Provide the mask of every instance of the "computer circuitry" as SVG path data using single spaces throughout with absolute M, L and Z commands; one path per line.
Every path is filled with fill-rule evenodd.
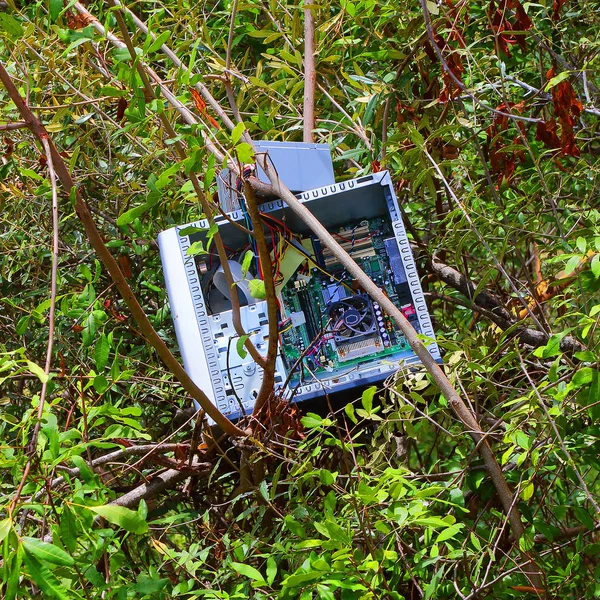
M 318 240 L 312 238 L 304 247 L 312 247 L 312 255 L 289 281 L 282 291 L 282 313 L 281 353 L 292 382 L 315 379 L 375 359 L 411 351 L 404 337 L 378 305 L 359 289 L 330 251 L 322 248 Z M 402 262 L 389 220 L 376 218 L 340 228 L 334 234 L 340 243 L 395 304 L 399 307 L 419 332 L 419 323 Z

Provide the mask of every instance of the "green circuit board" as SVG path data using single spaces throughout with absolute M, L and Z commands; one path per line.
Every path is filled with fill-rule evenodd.
M 368 298 L 330 252 L 323 249 L 317 240 L 312 240 L 313 256 L 287 283 L 281 293 L 283 314 L 291 323 L 283 326 L 281 354 L 293 382 L 299 381 L 349 369 L 361 364 L 392 355 L 396 358 L 412 352 L 406 340 L 386 314 Z M 418 322 L 398 250 L 389 221 L 378 218 L 357 223 L 334 232 L 337 239 L 367 274 L 405 314 L 418 329 Z

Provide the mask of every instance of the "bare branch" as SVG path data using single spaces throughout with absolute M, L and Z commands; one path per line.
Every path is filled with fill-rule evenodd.
M 55 317 L 57 289 L 59 238 L 58 198 L 56 177 L 50 143 L 47 135 L 39 138 L 44 150 L 51 184 L 52 206 L 52 222 L 53 228 L 51 261 L 51 285 L 49 315 L 48 321 L 49 325 L 47 349 L 44 370 L 45 378 L 42 384 L 38 406 L 36 423 L 28 447 L 29 457 L 20 483 L 11 502 L 9 509 L 11 515 L 17 504 L 31 468 L 32 460 L 36 453 L 37 443 L 44 410 L 52 361 L 55 330 Z M 3 69 L 1 63 L 0 69 Z
M 304 17 L 304 98 L 303 121 L 303 142 L 314 142 L 315 114 L 315 94 L 316 74 L 315 61 L 314 18 L 311 7 L 312 0 L 305 0 Z
M 334 255 L 359 284 L 381 307 L 394 321 L 405 337 L 410 346 L 429 373 L 434 382 L 448 401 L 449 405 L 474 440 L 478 451 L 482 457 L 503 507 L 509 519 L 514 536 L 517 540 L 523 535 L 524 529 L 513 495 L 484 433 L 476 419 L 421 340 L 416 332 L 404 315 L 371 279 L 366 274 L 308 209 L 281 182 L 276 172 L 265 158 L 261 156 L 262 162 L 261 167 L 271 182 L 270 191 L 280 197 L 297 216 L 307 225 L 326 247 L 330 249 Z M 533 581 L 539 581 L 539 570 L 532 558 L 528 556 L 529 563 L 534 572 L 530 574 Z M 265 186 L 257 178 L 250 178 L 255 187 Z
M 514 333 L 522 342 L 534 347 L 538 347 L 547 344 L 549 337 L 546 333 L 522 326 L 518 326 L 517 322 L 511 313 L 507 311 L 500 299 L 491 293 L 484 290 L 476 294 L 477 287 L 457 270 L 441 262 L 433 257 L 427 264 L 427 269 L 445 283 L 461 293 L 468 301 L 461 304 L 467 305 L 474 310 L 479 311 L 504 331 L 517 326 Z M 566 336 L 561 339 L 560 347 L 563 352 L 573 353 L 586 349 L 581 343 L 571 336 Z
M 12 131 L 24 128 L 28 127 L 26 126 L 28 125 L 24 122 L 12 122 L 14 123 L 0 124 L 0 131 Z

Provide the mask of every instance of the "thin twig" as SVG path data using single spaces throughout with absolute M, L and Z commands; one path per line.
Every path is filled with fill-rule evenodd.
M 26 126 L 28 125 L 24 122 L 12 122 L 14 123 L 0 124 L 0 131 L 12 131 L 24 128 L 28 127 Z
M 39 399 L 36 422 L 28 447 L 29 456 L 19 485 L 9 507 L 9 514 L 13 513 L 30 471 L 33 458 L 36 454 L 38 437 L 40 432 L 52 362 L 55 326 L 55 315 L 57 291 L 58 258 L 59 246 L 59 228 L 57 183 L 50 143 L 47 135 L 39 138 L 44 149 L 51 186 L 52 204 L 52 220 L 53 228 L 51 262 L 51 279 L 50 302 L 48 322 L 48 340 L 44 372 L 45 376 L 43 381 Z M 1 62 L 0 69 L 3 69 Z
M 314 18 L 311 7 L 312 0 L 305 0 L 304 17 L 304 87 L 303 130 L 303 142 L 314 142 L 315 114 L 315 89 L 316 79 L 314 29 Z
M 226 55 L 226 70 L 230 72 L 231 66 L 231 58 L 233 39 L 235 28 L 235 21 L 237 12 L 238 0 L 233 0 L 231 11 L 230 27 L 229 30 L 227 46 Z

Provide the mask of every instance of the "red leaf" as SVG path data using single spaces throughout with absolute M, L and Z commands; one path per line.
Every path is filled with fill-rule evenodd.
M 190 88 L 190 92 L 196 106 L 196 107 L 201 114 L 204 114 L 206 110 L 206 104 L 201 96 L 198 91 L 193 88 Z
M 518 44 L 525 52 L 526 48 L 526 38 L 524 34 L 516 35 L 513 32 L 523 32 L 532 28 L 532 23 L 519 0 L 499 0 L 497 9 L 495 4 L 495 0 L 491 0 L 488 10 L 492 29 L 497 36 L 498 46 L 500 51 L 510 57 L 511 55 L 508 46 Z M 515 10 L 515 18 L 512 24 L 507 17 L 509 14 L 508 9 Z
M 554 107 L 554 113 L 557 118 L 561 128 L 560 146 L 562 154 L 570 156 L 580 156 L 580 151 L 576 144 L 573 128 L 576 122 L 576 118 L 580 116 L 583 108 L 582 104 L 577 98 L 574 90 L 569 80 L 564 80 L 555 85 L 552 89 L 552 96 Z M 556 74 L 553 68 L 547 72 L 547 78 L 550 79 Z
M 66 18 L 67 26 L 70 29 L 75 30 L 84 28 L 95 20 L 92 16 L 89 17 L 69 10 L 66 14 Z
M 197 90 L 193 88 L 190 88 L 190 93 L 195 105 L 201 116 L 209 122 L 212 127 L 216 129 L 221 129 L 217 121 L 207 113 L 207 107 L 205 102 Z
M 442 77 L 444 82 L 444 88 L 441 93 L 439 98 L 440 102 L 446 102 L 454 99 L 458 97 L 462 90 L 455 79 L 462 82 L 462 74 L 464 70 L 460 56 L 455 53 L 453 53 L 445 57 L 446 59 L 447 68 L 443 69 Z
M 536 140 L 544 143 L 549 149 L 556 149 L 560 148 L 560 140 L 557 134 L 557 124 L 554 119 L 550 119 L 545 122 L 538 122 L 536 126 Z
M 123 119 L 128 103 L 126 99 L 122 97 L 118 101 L 116 117 L 117 121 L 121 121 Z
M 554 0 L 553 7 L 553 14 L 552 18 L 554 21 L 558 20 L 560 15 L 559 14 L 561 9 L 564 4 L 566 4 L 567 0 Z
M 132 277 L 131 261 L 127 255 L 122 254 L 118 256 L 118 263 L 121 270 L 124 276 L 128 279 Z

